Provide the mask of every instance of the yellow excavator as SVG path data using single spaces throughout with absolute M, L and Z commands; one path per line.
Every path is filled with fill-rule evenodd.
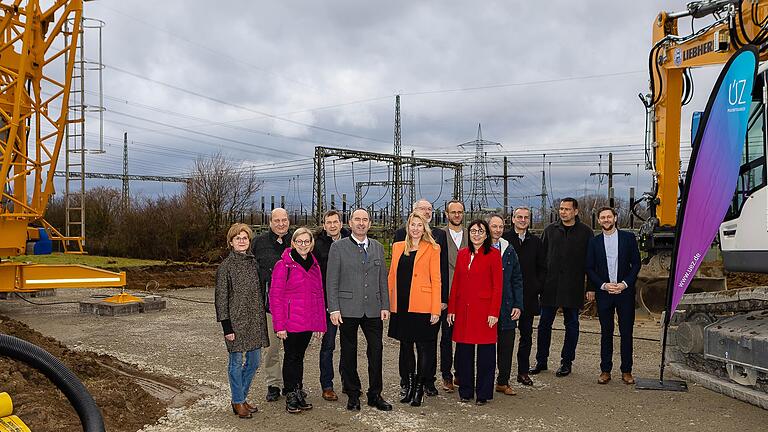
M 83 231 L 77 238 L 64 236 L 44 219 L 46 208 L 54 189 L 54 171 L 63 150 L 67 126 L 73 122 L 83 122 L 82 117 L 74 121 L 68 114 L 73 103 L 70 99 L 78 40 L 81 36 L 83 0 L 55 1 L 44 9 L 37 0 L 25 1 L 0 1 L 0 258 L 26 254 L 29 243 L 43 228 L 32 228 L 30 224 L 42 225 L 50 240 L 82 244 Z M 46 265 L 0 261 L 0 292 L 28 292 L 56 288 L 125 287 L 125 274 L 77 265 Z M 80 246 L 76 252 L 83 252 Z
M 768 190 L 766 180 L 768 72 L 768 0 L 709 0 L 688 3 L 686 9 L 678 12 L 660 12 L 653 25 L 653 43 L 648 60 L 651 92 L 639 95 L 647 111 L 646 166 L 652 171 L 653 189 L 644 196 L 651 213 L 640 232 L 640 245 L 656 262 L 658 274 L 667 277 L 669 269 L 662 258 L 669 255 L 674 243 L 681 182 L 680 170 L 681 112 L 684 105 L 691 101 L 693 90 L 692 68 L 725 64 L 734 53 L 747 44 L 758 47 L 760 63 L 755 81 L 747 133 L 737 187 L 728 213 L 719 230 L 720 252 L 725 270 L 768 273 Z M 678 375 L 718 391 L 723 391 L 742 400 L 768 408 L 768 286 L 747 289 L 686 294 L 672 317 L 668 350 L 669 369 Z M 682 19 L 691 19 L 691 34 L 680 35 Z M 661 284 L 661 298 L 667 285 L 666 281 Z M 694 113 L 692 132 L 696 132 L 696 117 Z M 654 272 L 652 265 L 644 268 L 644 272 Z

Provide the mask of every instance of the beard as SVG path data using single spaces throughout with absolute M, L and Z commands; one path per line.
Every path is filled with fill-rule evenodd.
M 613 223 L 607 226 L 605 225 L 602 225 L 603 230 L 608 231 L 612 231 L 615 226 L 615 224 Z

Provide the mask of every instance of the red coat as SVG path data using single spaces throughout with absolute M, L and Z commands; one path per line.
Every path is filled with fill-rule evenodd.
M 453 325 L 453 341 L 458 343 L 475 344 L 495 344 L 497 340 L 497 326 L 489 327 L 487 322 L 490 315 L 498 318 L 501 306 L 502 294 L 502 264 L 499 250 L 492 248 L 486 256 L 481 249 L 475 256 L 469 269 L 470 255 L 469 248 L 464 248 L 458 252 L 448 307 L 448 313 L 455 314 L 455 321 Z

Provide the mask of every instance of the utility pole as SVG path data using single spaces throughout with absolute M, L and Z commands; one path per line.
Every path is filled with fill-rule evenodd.
M 501 147 L 500 143 L 483 140 L 481 128 L 481 124 L 478 124 L 477 140 L 467 142 L 459 145 L 459 147 L 469 147 L 471 146 L 475 148 L 475 154 L 472 172 L 471 185 L 470 218 L 475 218 L 473 214 L 476 209 L 479 210 L 487 205 L 486 172 L 486 147 Z
M 541 193 L 539 194 L 541 198 L 540 211 L 542 222 L 542 228 L 546 226 L 547 222 L 546 214 L 548 213 L 546 209 L 547 207 L 547 191 L 546 182 L 545 171 L 546 170 L 542 169 L 542 182 Z
M 615 202 L 613 186 L 613 176 L 628 176 L 632 174 L 625 172 L 613 172 L 613 158 L 612 153 L 609 153 L 608 172 L 602 172 L 590 173 L 590 176 L 602 176 L 604 175 L 608 177 L 608 186 L 609 206 L 614 209 L 615 205 Z
M 123 159 L 123 167 L 122 190 L 122 205 L 123 211 L 128 211 L 130 202 L 129 193 L 128 152 L 127 131 L 124 134 Z
M 394 148 L 393 179 L 394 183 L 392 191 L 392 203 L 391 225 L 393 229 L 399 226 L 402 218 L 402 175 L 401 152 L 401 128 L 400 105 L 400 95 L 396 95 L 394 134 Z
M 409 201 L 408 205 L 412 205 L 415 201 L 415 182 L 416 182 L 415 178 L 416 168 L 415 164 L 411 164 L 410 177 L 410 185 L 409 190 L 410 192 L 409 197 Z M 415 151 L 411 149 L 411 159 L 415 158 Z M 403 184 L 404 188 L 407 185 Z M 407 205 L 403 207 L 408 208 Z M 407 212 L 410 213 L 410 211 Z
M 488 176 L 488 178 L 495 179 L 502 179 L 503 183 L 503 206 L 502 215 L 505 219 L 508 215 L 509 204 L 509 200 L 508 179 L 512 178 L 513 180 L 525 177 L 522 175 L 512 175 L 508 174 L 508 160 L 507 156 L 504 156 L 503 161 L 503 175 L 496 175 Z

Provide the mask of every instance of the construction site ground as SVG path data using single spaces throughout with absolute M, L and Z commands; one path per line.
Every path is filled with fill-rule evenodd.
M 284 399 L 271 404 L 264 401 L 265 386 L 262 372 L 257 373 L 249 398 L 261 409 L 251 420 L 238 419 L 231 411 L 226 371 L 227 354 L 212 303 L 212 288 L 193 288 L 170 291 L 167 310 L 116 318 L 79 314 L 77 304 L 36 306 L 17 298 L 0 301 L 0 330 L 25 336 L 62 356 L 84 380 L 103 410 L 110 431 L 280 431 L 310 430 L 343 431 L 535 430 L 570 431 L 619 430 L 636 431 L 763 431 L 768 414 L 760 408 L 718 394 L 690 382 L 689 393 L 639 391 L 622 383 L 617 370 L 608 386 L 595 383 L 599 372 L 599 326 L 596 319 L 582 318 L 580 338 L 572 376 L 557 378 L 554 374 L 562 341 L 562 330 L 554 331 L 550 370 L 534 377 L 534 387 L 515 386 L 518 396 L 496 395 L 486 407 L 459 403 L 457 393 L 428 397 L 419 409 L 398 403 L 397 341 L 384 337 L 384 397 L 396 405 L 393 412 L 380 412 L 364 405 L 361 412 L 346 412 L 344 395 L 337 403 L 321 400 L 318 378 L 318 340 L 311 343 L 305 365 L 305 386 L 315 410 L 292 416 L 284 412 Z M 61 427 L 67 401 L 55 391 L 42 389 L 43 376 L 36 376 L 4 359 L 0 361 L 0 386 L 9 383 L 20 416 L 27 420 L 33 431 L 78 430 L 74 427 Z M 659 324 L 653 320 L 638 320 L 635 331 L 635 376 L 658 377 L 659 351 Z M 75 301 L 111 290 L 58 290 L 56 297 L 33 299 L 37 302 Z M 367 383 L 364 352 L 361 348 L 360 371 L 364 387 Z M 71 350 L 66 350 L 35 332 L 56 339 Z M 76 420 L 70 412 L 67 425 Z M 563 329 L 559 318 L 556 328 Z M 618 368 L 618 351 L 614 357 Z

